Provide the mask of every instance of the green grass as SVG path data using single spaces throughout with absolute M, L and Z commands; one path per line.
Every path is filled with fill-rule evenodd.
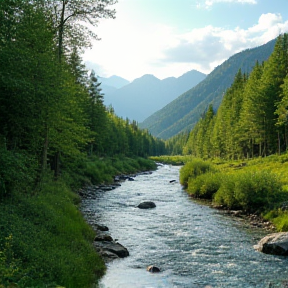
M 1 240 L 0 245 L 3 257 L 0 265 L 2 272 L 0 283 L 5 286 L 10 282 L 17 283 L 19 287 L 41 287 L 48 283 L 55 283 L 67 287 L 91 287 L 91 283 L 95 281 L 104 273 L 105 269 L 104 263 L 96 253 L 91 244 L 95 236 L 94 231 L 86 223 L 77 207 L 79 200 L 77 196 L 61 181 L 55 182 L 51 180 L 46 182 L 41 191 L 36 195 L 32 196 L 19 193 L 12 195 L 0 204 L 0 214 L 1 222 L 0 226 L 1 234 Z M 13 275 L 8 275 L 4 268 L 8 265 L 8 259 L 13 262 L 17 263 L 17 268 Z M 7 251 L 7 244 L 10 248 Z
M 85 221 L 79 209 L 80 197 L 71 190 L 86 184 L 111 182 L 114 175 L 133 173 L 145 170 L 152 170 L 156 168 L 156 164 L 150 159 L 120 157 L 101 159 L 95 157 L 88 159 L 80 158 L 75 167 L 63 166 L 62 175 L 56 182 L 51 173 L 47 173 L 36 190 L 29 190 L 28 186 L 22 189 L 23 185 L 14 185 L 13 189 L 1 194 L 0 201 L 0 288 L 9 287 L 42 288 L 62 286 L 66 288 L 90 288 L 104 273 L 106 268 L 103 261 L 96 252 L 92 245 L 96 233 Z

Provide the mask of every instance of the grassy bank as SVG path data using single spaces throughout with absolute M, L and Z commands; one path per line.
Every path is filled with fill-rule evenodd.
M 47 172 L 41 184 L 37 189 L 28 193 L 16 188 L 8 195 L 2 196 L 0 202 L 0 287 L 56 287 L 60 285 L 67 288 L 88 288 L 102 276 L 105 271 L 105 265 L 91 245 L 95 236 L 95 232 L 91 228 L 84 220 L 78 208 L 80 199 L 74 191 L 83 185 L 91 183 L 95 184 L 112 181 L 114 175 L 132 173 L 143 170 L 150 170 L 155 168 L 155 164 L 150 160 L 139 158 L 114 158 L 100 159 L 94 158 L 89 160 L 80 159 L 76 167 L 65 167 L 59 180 L 55 181 L 51 173 Z
M 272 222 L 279 231 L 288 231 L 288 154 L 284 154 L 280 156 L 274 155 L 264 158 L 258 158 L 250 160 L 228 161 L 217 159 L 206 161 L 200 159 L 184 156 L 164 156 L 156 159 L 152 158 L 158 161 L 167 163 L 166 157 L 170 163 L 183 161 L 185 164 L 180 171 L 180 181 L 190 195 L 195 198 L 205 199 L 209 199 L 216 205 L 220 205 L 228 209 L 237 209 L 242 210 L 247 213 L 255 213 Z

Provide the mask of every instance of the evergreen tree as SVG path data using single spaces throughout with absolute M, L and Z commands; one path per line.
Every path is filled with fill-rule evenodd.
M 255 155 L 262 155 L 262 148 L 265 136 L 264 123 L 263 103 L 262 103 L 260 95 L 260 88 L 262 75 L 264 66 L 256 62 L 256 63 L 247 81 L 243 94 L 243 102 L 242 109 L 240 115 L 240 121 L 238 133 L 240 142 L 239 145 L 241 145 L 242 149 L 243 156 L 252 157 Z
M 266 155 L 269 154 L 274 153 L 279 150 L 280 144 L 280 134 L 284 132 L 280 129 L 274 129 L 277 122 L 277 118 L 275 114 L 277 106 L 281 101 L 281 90 L 280 86 L 284 83 L 284 78 L 286 77 L 288 69 L 287 52 L 287 42 L 288 38 L 286 33 L 285 35 L 280 35 L 277 39 L 274 50 L 264 66 L 263 74 L 261 80 L 260 91 L 260 95 L 262 103 L 262 109 L 264 117 L 265 137 L 264 145 L 264 149 L 263 153 Z

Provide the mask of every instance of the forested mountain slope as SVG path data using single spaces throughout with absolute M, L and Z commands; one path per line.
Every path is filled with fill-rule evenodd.
M 236 54 L 231 57 L 222 64 L 216 68 L 201 82 L 195 87 L 181 95 L 173 101 L 143 121 L 140 125 L 141 128 L 146 128 L 150 131 L 152 135 L 165 139 L 167 139 L 182 131 L 187 131 L 192 129 L 199 119 L 201 115 L 207 108 L 209 104 L 213 104 L 214 109 L 218 109 L 224 93 L 231 85 L 238 70 L 241 69 L 243 73 L 250 73 L 257 59 L 260 63 L 268 59 L 274 48 L 276 39 L 256 48 L 246 50 Z

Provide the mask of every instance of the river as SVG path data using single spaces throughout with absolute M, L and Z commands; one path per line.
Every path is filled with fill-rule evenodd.
M 108 264 L 107 272 L 100 282 L 100 288 L 168 288 L 172 287 L 191 288 L 208 288 L 225 287 L 229 288 L 266 287 L 288 287 L 288 258 L 268 255 L 256 251 L 252 248 L 265 233 L 260 229 L 250 228 L 237 218 L 224 215 L 219 211 L 198 203 L 190 199 L 179 183 L 179 167 L 164 165 L 150 175 L 139 175 L 132 181 L 123 182 L 121 187 L 114 190 L 96 195 L 97 199 L 82 202 L 83 208 L 92 211 L 98 223 L 103 224 L 109 227 L 109 234 L 130 251 L 130 257 L 115 260 Z M 135 207 L 142 201 L 154 201 L 157 207 L 153 209 L 143 210 Z M 150 265 L 154 265 L 162 269 L 160 273 L 148 273 L 145 268 Z M 170 180 L 178 181 L 170 184 Z

